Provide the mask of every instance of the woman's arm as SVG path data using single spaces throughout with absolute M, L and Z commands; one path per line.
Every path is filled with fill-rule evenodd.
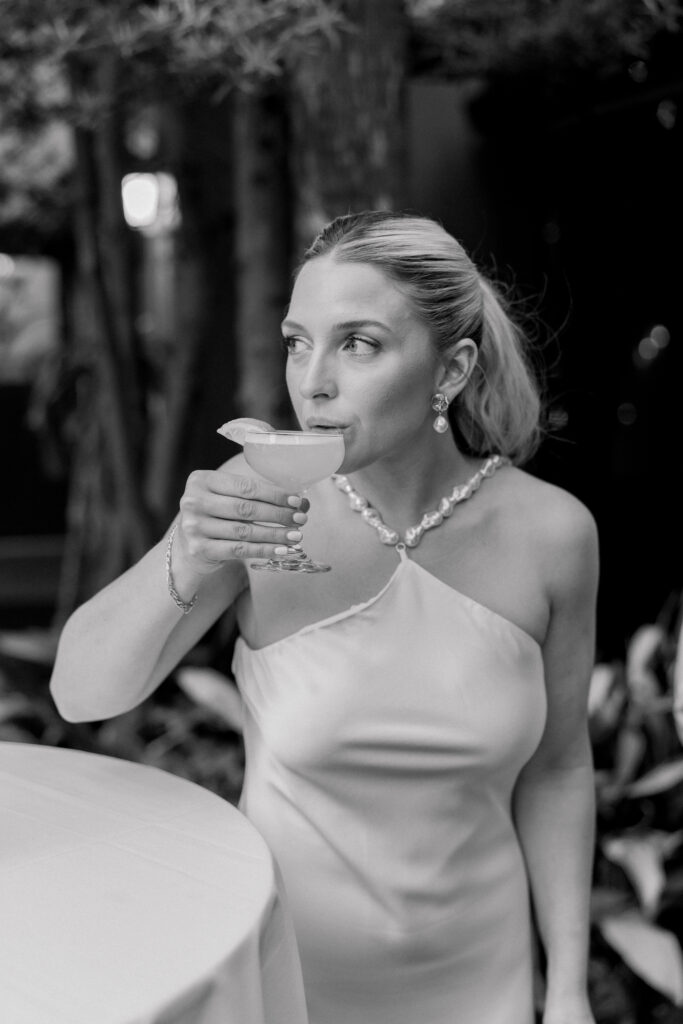
M 570 499 L 551 515 L 553 540 L 545 546 L 551 616 L 543 649 L 548 707 L 547 724 L 540 745 L 519 776 L 514 795 L 515 820 L 528 869 L 535 915 L 546 958 L 546 1002 L 543 1024 L 588 1024 L 593 1021 L 587 998 L 587 963 L 589 944 L 589 910 L 594 842 L 594 785 L 591 748 L 587 729 L 587 697 L 595 650 L 595 614 L 598 573 L 597 533 L 591 516 L 581 504 Z
M 70 616 L 61 633 L 50 689 L 61 716 L 70 721 L 99 720 L 121 714 L 145 700 L 249 583 L 243 559 L 271 557 L 278 546 L 287 545 L 286 532 L 298 529 L 304 514 L 294 506 L 286 493 L 251 476 L 241 455 L 216 471 L 198 471 L 190 476 L 182 501 L 172 548 L 171 568 L 176 591 L 187 603 L 196 592 L 199 598 L 189 614 L 184 614 L 170 595 L 166 579 L 167 534 L 141 560 L 79 608 Z M 280 523 L 279 527 L 257 525 L 261 522 Z

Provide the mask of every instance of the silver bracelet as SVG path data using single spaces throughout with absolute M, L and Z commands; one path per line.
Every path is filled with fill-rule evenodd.
M 182 610 L 183 614 L 188 614 L 197 602 L 198 594 L 194 595 L 189 602 L 184 602 L 176 590 L 172 572 L 171 565 L 172 547 L 174 536 L 176 532 L 178 523 L 175 523 L 170 532 L 167 544 L 165 559 L 166 573 L 166 580 L 169 593 L 176 605 Z

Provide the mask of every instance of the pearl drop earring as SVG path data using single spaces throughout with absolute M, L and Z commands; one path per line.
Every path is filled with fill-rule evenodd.
M 448 408 L 449 402 L 448 398 L 442 393 L 437 393 L 432 398 L 431 406 L 438 414 L 433 423 L 433 429 L 438 433 L 442 434 L 446 432 L 449 426 L 447 418 L 443 415 Z

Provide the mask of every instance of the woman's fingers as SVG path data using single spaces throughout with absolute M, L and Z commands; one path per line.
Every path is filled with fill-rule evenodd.
M 266 558 L 285 553 L 288 547 L 297 543 L 301 538 L 301 532 L 291 527 L 277 527 L 226 520 L 186 518 L 180 515 L 182 547 L 195 567 L 205 566 L 210 572 L 228 560 L 250 558 Z
M 286 524 L 301 523 L 309 506 L 308 499 L 295 495 L 291 495 L 266 483 L 220 471 L 197 471 L 190 476 L 185 494 L 181 500 L 181 507 L 186 514 L 203 514 L 223 519 L 231 519 L 243 521 L 260 521 Z
M 186 490 L 181 500 L 181 507 L 188 512 L 211 515 L 221 518 L 247 521 L 259 519 L 272 522 L 291 523 L 294 516 L 300 517 L 302 508 L 308 508 L 308 501 L 249 478 L 198 470 L 189 477 Z
M 196 471 L 189 476 L 185 492 L 180 502 L 180 523 L 183 548 L 195 566 L 206 566 L 211 572 L 219 564 L 231 559 L 266 558 L 285 553 L 288 547 L 301 541 L 301 528 L 306 521 L 307 499 L 287 493 L 263 481 L 218 470 L 214 471 Z
M 184 510 L 194 509 L 195 513 L 223 520 L 246 522 L 263 522 L 288 526 L 305 522 L 307 516 L 297 509 L 249 499 L 220 496 L 209 493 L 194 501 L 184 502 Z
M 207 542 L 235 542 L 241 544 L 264 544 L 279 545 L 296 544 L 301 538 L 301 525 L 292 519 L 291 513 L 287 516 L 287 520 L 280 523 L 274 521 L 276 511 L 273 506 L 264 506 L 268 511 L 264 513 L 273 517 L 270 522 L 266 520 L 252 521 L 209 514 L 205 509 L 200 510 L 194 507 L 193 502 L 181 502 L 181 512 L 180 521 L 190 554 L 197 556 L 205 555 Z
M 299 507 L 292 502 L 300 503 L 301 499 L 299 495 L 292 495 L 266 482 L 251 477 L 234 474 L 222 469 L 214 471 L 209 471 L 206 482 L 209 490 L 216 494 L 250 500 L 254 500 L 278 506 L 291 507 Z
M 289 549 L 290 545 L 286 543 L 273 544 L 259 543 L 251 543 L 244 541 L 225 541 L 206 539 L 202 538 L 195 543 L 194 539 L 190 539 L 188 546 L 190 555 L 198 559 L 210 566 L 216 567 L 230 560 L 240 560 L 249 558 L 262 559 L 267 559 L 277 555 L 286 554 Z
M 301 539 L 302 535 L 300 528 L 295 525 L 278 526 L 265 523 L 254 523 L 232 520 L 212 518 L 207 518 L 198 523 L 199 528 L 198 532 L 208 540 L 227 541 L 266 544 L 295 544 Z

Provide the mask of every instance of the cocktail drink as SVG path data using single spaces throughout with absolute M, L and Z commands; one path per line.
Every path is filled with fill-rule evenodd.
M 311 485 L 332 475 L 342 464 L 344 457 L 344 441 L 342 432 L 327 429 L 322 431 L 255 430 L 246 432 L 243 448 L 246 460 L 252 469 L 278 486 L 295 493 L 302 491 Z M 252 569 L 306 573 L 329 571 L 330 565 L 312 561 L 299 545 L 291 546 L 286 556 L 271 559 L 266 562 L 252 563 Z

